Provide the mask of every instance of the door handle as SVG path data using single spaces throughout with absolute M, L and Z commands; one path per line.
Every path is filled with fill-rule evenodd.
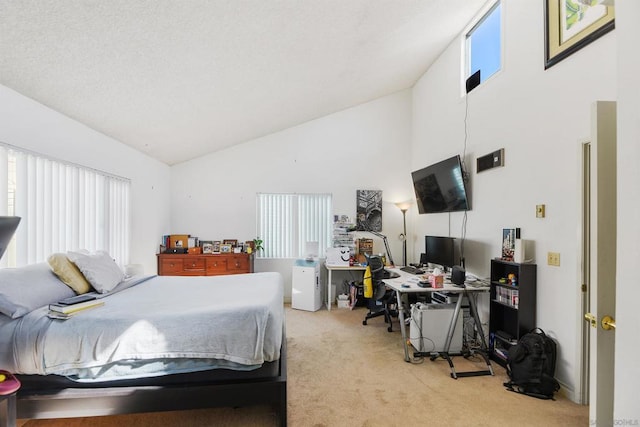
M 614 329 L 615 331 L 616 326 L 615 319 L 608 315 L 606 315 L 602 318 L 601 323 L 601 325 L 604 330 L 609 330 Z
M 591 327 L 596 328 L 597 328 L 597 317 L 590 313 L 586 313 L 584 316 L 586 321 L 587 320 L 590 323 Z

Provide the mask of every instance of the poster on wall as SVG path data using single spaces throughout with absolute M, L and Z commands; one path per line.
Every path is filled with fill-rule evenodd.
M 615 10 L 613 6 L 602 5 L 602 1 L 592 0 L 545 0 L 545 69 L 549 68 L 615 28 Z
M 357 208 L 357 231 L 369 231 L 382 232 L 382 190 L 357 190 L 356 200 Z

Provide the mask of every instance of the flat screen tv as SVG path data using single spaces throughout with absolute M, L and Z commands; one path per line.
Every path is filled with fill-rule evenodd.
M 412 176 L 419 214 L 437 213 L 460 211 L 465 211 L 470 209 L 470 205 L 461 163 L 460 156 L 457 155 L 447 159 L 431 165 L 419 170 L 412 172 Z

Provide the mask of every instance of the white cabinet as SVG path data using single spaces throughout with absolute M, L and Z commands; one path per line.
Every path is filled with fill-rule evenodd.
M 310 311 L 316 311 L 320 309 L 322 305 L 322 295 L 320 285 L 319 265 L 318 261 L 296 260 L 293 270 L 292 277 L 292 291 L 291 308 Z

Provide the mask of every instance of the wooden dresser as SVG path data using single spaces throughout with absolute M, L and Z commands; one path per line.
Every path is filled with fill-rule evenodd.
M 163 254 L 157 254 L 158 266 L 158 275 L 175 276 L 203 276 L 249 273 L 254 273 L 254 254 L 240 253 L 216 254 Z

